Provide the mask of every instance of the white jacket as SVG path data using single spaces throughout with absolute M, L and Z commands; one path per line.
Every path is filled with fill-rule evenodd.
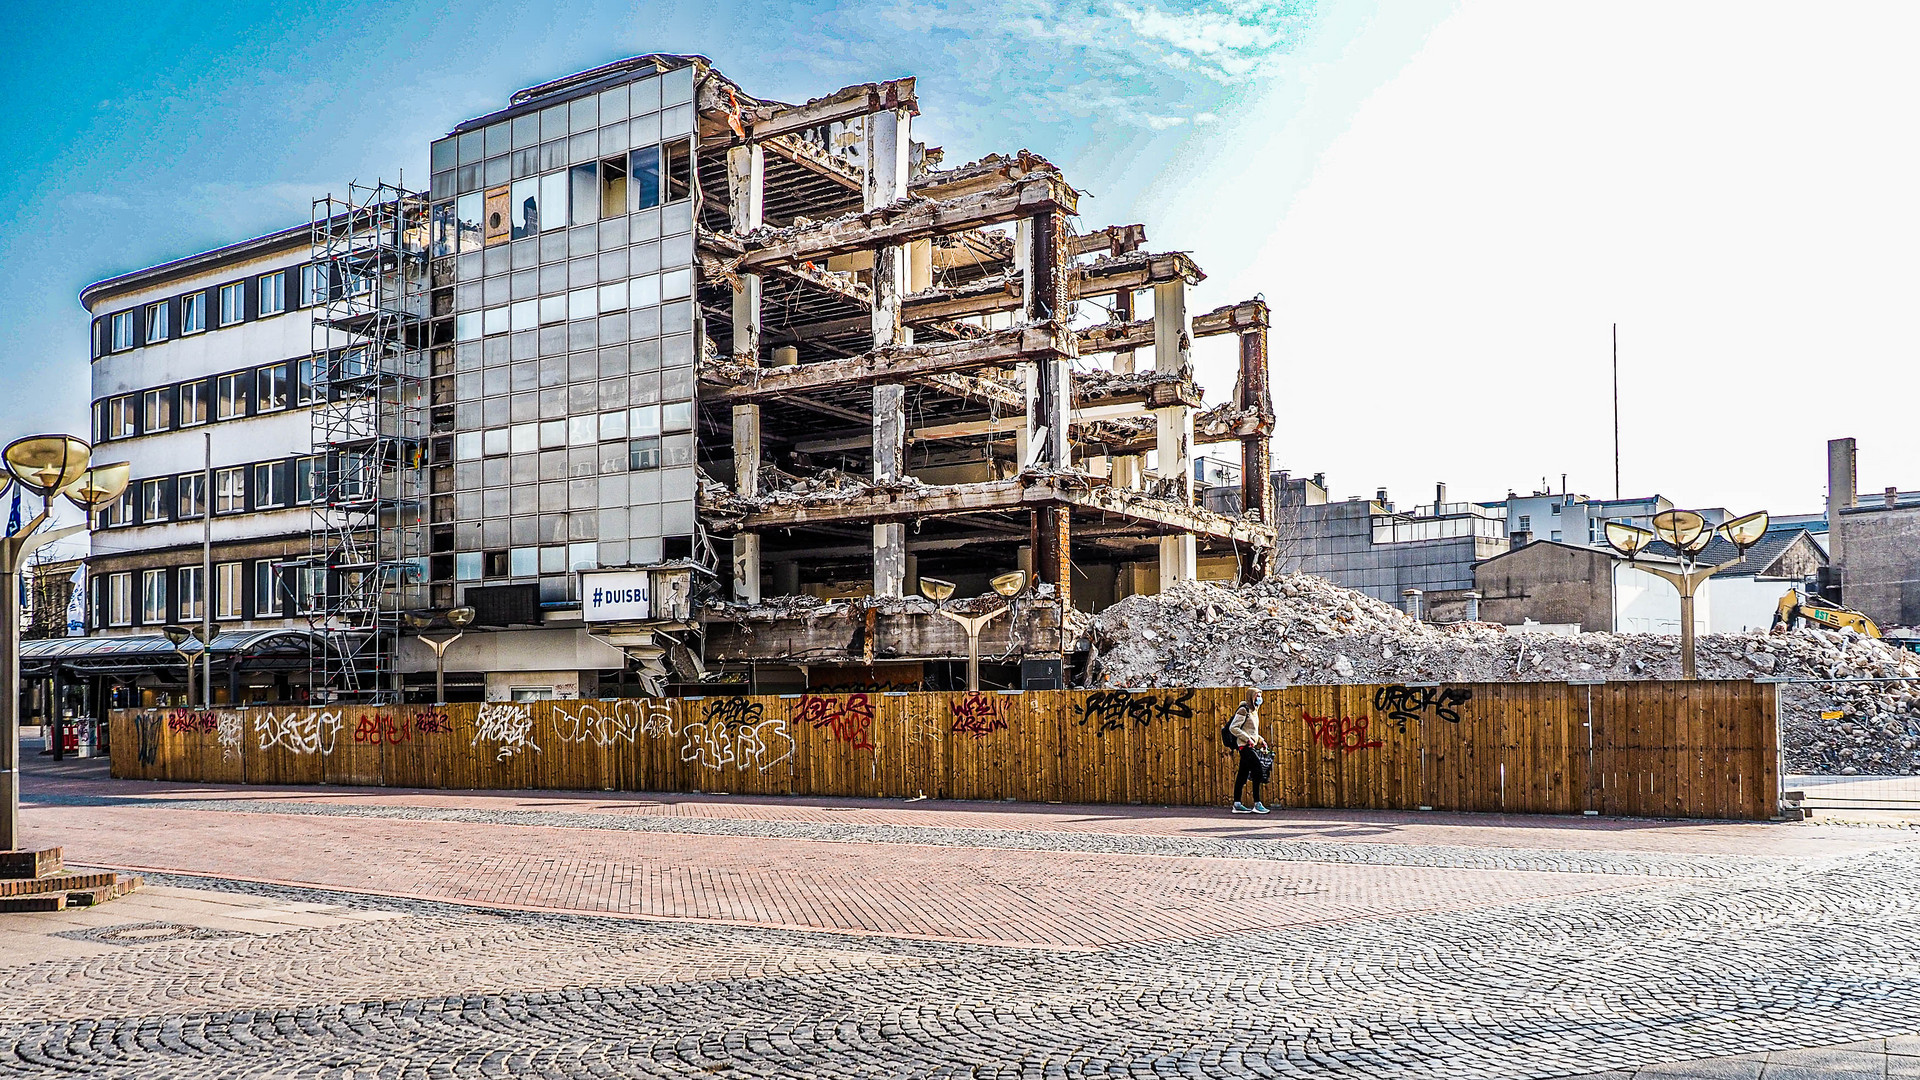
M 1257 708 L 1244 702 L 1236 711 L 1228 726 L 1229 731 L 1234 735 L 1237 746 L 1242 747 L 1267 745 L 1259 732 L 1259 716 Z

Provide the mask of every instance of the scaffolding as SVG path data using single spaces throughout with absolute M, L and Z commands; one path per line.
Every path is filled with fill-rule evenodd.
M 303 302 L 314 307 L 310 385 L 313 476 L 309 557 L 289 589 L 326 645 L 313 651 L 311 691 L 314 700 L 383 703 L 400 701 L 397 651 L 402 614 L 426 606 L 423 465 L 426 433 L 424 336 L 427 310 L 426 199 L 385 181 L 372 185 L 350 184 L 344 200 L 330 194 L 312 202 L 312 262 L 302 282 Z

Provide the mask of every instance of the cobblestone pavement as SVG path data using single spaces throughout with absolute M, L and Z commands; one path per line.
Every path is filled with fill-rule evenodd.
M 1194 812 L 733 800 L 698 801 L 713 812 L 649 813 L 678 798 L 518 793 L 511 798 L 107 784 L 81 771 L 29 775 L 28 839 L 67 844 L 71 859 L 147 867 L 156 887 L 113 906 L 0 921 L 0 1075 L 384 1077 L 546 1076 L 1436 1076 L 1489 1077 L 1762 1075 L 1737 1056 L 1759 1054 L 1767 1080 L 1800 1080 L 1817 1061 L 1779 1053 L 1880 1039 L 1878 1076 L 1907 1075 L 1898 1037 L 1920 1030 L 1920 834 L 1905 829 L 1501 821 L 1297 813 L 1258 823 Z M 1866 1057 L 1822 1059 L 1850 1077 Z

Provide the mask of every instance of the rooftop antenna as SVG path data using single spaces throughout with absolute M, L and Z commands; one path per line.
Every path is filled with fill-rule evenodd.
M 1619 383 L 1617 322 L 1614 322 L 1612 332 L 1613 425 L 1615 500 L 1621 499 L 1620 466 Z

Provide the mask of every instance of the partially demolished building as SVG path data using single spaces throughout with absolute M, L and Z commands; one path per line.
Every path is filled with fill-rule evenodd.
M 312 386 L 315 541 L 299 572 L 302 611 L 329 647 L 305 691 L 319 698 L 416 697 L 434 659 L 414 635 L 430 612 L 471 606 L 476 618 L 445 658 L 451 684 L 493 698 L 847 686 L 955 687 L 969 638 L 953 614 L 1007 606 L 978 638 L 986 685 L 1040 687 L 1069 678 L 1091 611 L 1196 575 L 1256 579 L 1271 563 L 1267 307 L 1256 299 L 1189 316 L 1186 291 L 1204 275 L 1187 253 L 1150 250 L 1141 225 L 1082 226 L 1076 189 L 1055 165 L 1026 151 L 951 167 L 914 137 L 915 80 L 853 86 L 797 106 L 758 98 L 698 57 L 649 54 L 530 88 L 432 144 L 430 190 L 317 201 L 309 277 L 319 283 Z M 1191 458 L 1207 442 L 1240 442 L 1246 479 L 1236 517 L 1196 507 Z M 1193 377 L 1190 343 L 1210 334 L 1237 337 L 1240 362 L 1230 397 L 1209 407 Z

